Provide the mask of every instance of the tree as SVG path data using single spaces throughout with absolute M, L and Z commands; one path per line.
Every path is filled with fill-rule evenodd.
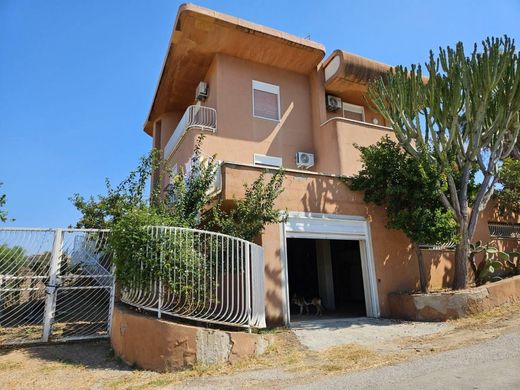
M 69 199 L 82 215 L 76 225 L 77 228 L 108 228 L 115 222 L 132 209 L 145 207 L 149 202 L 146 191 L 150 176 L 158 164 L 158 156 L 156 151 L 152 151 L 148 156 L 141 158 L 138 168 L 134 171 L 130 172 L 129 176 L 114 188 L 109 179 L 105 179 L 105 182 L 107 191 L 106 195 L 91 196 L 87 199 L 81 195 L 76 193 Z M 155 198 L 155 191 L 152 191 L 152 198 Z
M 244 185 L 245 191 L 245 195 L 243 199 L 235 200 L 234 207 L 228 210 L 224 210 L 221 203 L 214 207 L 206 214 L 205 223 L 207 228 L 250 241 L 253 241 L 264 229 L 267 224 L 278 223 L 280 220 L 280 210 L 276 209 L 274 206 L 276 200 L 283 190 L 282 186 L 283 184 L 284 174 L 281 168 L 266 182 L 265 177 L 265 172 L 260 175 L 251 185 Z
M 274 174 L 269 181 L 265 183 L 265 174 L 261 174 L 250 186 L 245 185 L 246 190 L 244 199 L 237 200 L 233 208 L 224 210 L 222 202 L 213 202 L 210 191 L 216 177 L 218 166 L 215 156 L 203 158 L 201 146 L 205 138 L 202 134 L 196 142 L 189 172 L 172 172 L 164 166 L 156 150 L 146 157 L 142 158 L 138 168 L 117 186 L 113 187 L 107 178 L 107 194 L 86 199 L 77 193 L 70 199 L 82 215 L 76 226 L 80 228 L 113 228 L 122 220 L 121 226 L 128 225 L 129 221 L 136 225 L 139 218 L 145 225 L 153 220 L 158 223 L 190 228 L 205 228 L 251 240 L 261 233 L 266 224 L 278 222 L 280 211 L 274 208 L 274 202 L 281 192 L 284 174 L 281 170 Z M 164 176 L 170 177 L 170 184 L 164 192 L 158 187 Z M 154 187 L 148 200 L 146 190 L 153 174 Z
M 386 136 L 375 145 L 364 147 L 356 146 L 360 152 L 363 166 L 359 173 L 352 178 L 345 180 L 349 188 L 355 191 L 364 191 L 364 201 L 386 206 L 388 228 L 402 230 L 410 240 L 417 257 L 421 292 L 428 293 L 428 281 L 420 244 L 434 244 L 445 243 L 455 240 L 456 224 L 450 212 L 444 208 L 437 193 L 439 190 L 435 173 L 430 165 L 421 163 L 409 155 L 400 147 Z
M 444 206 L 453 213 L 458 226 L 458 242 L 455 253 L 455 274 L 453 284 L 454 289 L 466 288 L 468 280 L 468 261 L 471 241 L 474 235 L 479 214 L 486 206 L 494 191 L 500 164 L 512 151 L 520 132 L 520 60 L 513 41 L 506 36 L 502 38 L 489 38 L 484 41 L 480 53 L 476 44 L 470 56 L 466 56 L 462 43 L 458 43 L 455 48 L 440 49 L 437 57 L 431 52 L 426 67 L 428 74 L 427 80 L 423 77 L 421 65 L 412 65 L 410 69 L 400 66 L 391 69 L 385 77 L 371 82 L 368 91 L 368 97 L 378 112 L 382 114 L 392 127 L 400 144 L 408 153 L 419 161 L 430 163 L 438 174 L 439 187 L 447 185 L 447 191 L 438 191 L 439 196 Z M 474 199 L 470 199 L 470 176 L 475 169 L 479 170 L 482 176 L 479 189 Z
M 6 222 L 8 219 L 8 215 L 6 210 L 2 208 L 5 206 L 5 205 L 7 201 L 7 197 L 6 194 L 0 193 L 0 222 Z M 0 187 L 4 184 L 0 182 Z
M 505 159 L 501 168 L 498 181 L 502 186 L 501 190 L 499 190 L 497 196 L 500 212 L 504 215 L 511 213 L 520 214 L 520 161 L 512 158 Z

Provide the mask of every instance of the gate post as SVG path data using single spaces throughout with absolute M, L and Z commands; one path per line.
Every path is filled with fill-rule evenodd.
M 63 231 L 62 229 L 55 229 L 54 234 L 54 238 L 49 271 L 49 280 L 46 289 L 46 296 L 43 325 L 43 331 L 42 342 L 48 342 L 51 332 L 55 314 L 57 289 L 56 290 L 57 276 L 62 253 Z

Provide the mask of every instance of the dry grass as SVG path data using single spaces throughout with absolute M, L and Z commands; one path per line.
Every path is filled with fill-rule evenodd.
M 100 388 L 113 389 L 140 389 L 157 388 L 174 385 L 191 379 L 197 383 L 197 378 L 227 381 L 232 375 L 265 369 L 279 370 L 290 373 L 291 384 L 298 380 L 307 381 L 320 376 L 367 369 L 397 363 L 425 354 L 456 348 L 481 341 L 486 338 L 494 337 L 520 325 L 520 302 L 499 307 L 487 312 L 450 322 L 448 330 L 433 335 L 396 340 L 391 348 L 387 348 L 382 352 L 369 348 L 357 345 L 344 345 L 321 351 L 311 351 L 303 347 L 292 332 L 285 329 L 279 329 L 268 333 L 274 339 L 264 355 L 229 364 L 216 365 L 208 367 L 196 366 L 188 370 L 162 374 L 141 370 L 127 370 L 116 362 L 113 357 L 103 357 L 108 365 L 101 367 L 90 366 L 77 359 L 69 359 L 61 356 L 52 360 L 41 359 L 30 354 L 30 349 L 16 350 L 0 356 L 0 388 L 90 388 L 95 385 Z M 240 382 L 243 387 L 263 387 L 272 386 L 261 381 L 246 380 Z M 77 343 L 77 351 L 81 351 L 82 345 Z M 286 383 L 279 382 L 273 387 L 282 386 Z

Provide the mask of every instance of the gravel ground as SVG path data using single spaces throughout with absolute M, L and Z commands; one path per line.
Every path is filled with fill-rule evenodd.
M 520 389 L 520 330 L 514 333 L 501 336 L 493 340 L 456 350 L 441 353 L 395 365 L 361 372 L 330 377 L 307 384 L 290 387 L 296 389 L 428 389 Z
M 344 329 L 340 326 L 314 324 L 323 339 L 334 339 L 341 336 L 341 341 L 348 344 L 325 349 L 314 350 L 301 345 L 294 333 L 283 330 L 272 333 L 277 340 L 270 352 L 259 358 L 234 364 L 207 368 L 197 367 L 192 370 L 163 374 L 140 370 L 124 365 L 114 357 L 107 341 L 26 347 L 15 349 L 0 349 L 0 389 L 142 389 L 159 388 L 220 389 L 267 388 L 271 389 L 302 388 L 348 388 L 417 389 L 458 388 L 485 389 L 520 388 L 520 302 L 480 315 L 443 324 L 434 324 L 429 333 L 419 326 L 404 328 L 394 322 L 389 326 L 358 323 Z M 356 327 L 363 328 L 365 336 L 376 332 L 375 337 L 365 338 L 372 344 L 360 345 Z M 354 332 L 352 337 L 358 342 L 350 345 L 347 335 Z M 443 325 L 443 330 L 432 332 L 437 325 Z M 395 338 L 396 329 L 402 331 L 399 338 Z

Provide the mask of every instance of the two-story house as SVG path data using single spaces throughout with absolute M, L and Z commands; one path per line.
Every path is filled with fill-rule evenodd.
M 388 70 L 387 65 L 339 50 L 334 51 L 325 59 L 325 47 L 319 43 L 186 3 L 179 10 L 154 98 L 144 129 L 153 139 L 153 146 L 161 150 L 168 165 L 181 169 L 189 163 L 197 137 L 203 131 L 207 136 L 202 149 L 206 155 L 216 154 L 221 163 L 219 196 L 228 201 L 243 194 L 243 183 L 250 183 L 265 169 L 275 170 L 282 165 L 286 171 L 284 189 L 276 206 L 289 212 L 286 222 L 268 226 L 259 240 L 264 248 L 267 321 L 272 324 L 289 323 L 297 308 L 290 301 L 294 294 L 307 297 L 320 296 L 327 313 L 338 315 L 364 315 L 376 317 L 389 315 L 388 293 L 415 288 L 418 283 L 417 263 L 409 242 L 403 233 L 385 228 L 385 210 L 363 202 L 363 194 L 350 191 L 338 177 L 354 175 L 362 167 L 355 145 L 371 145 L 386 135 L 394 137 L 383 118 L 369 108 L 365 96 L 367 82 Z M 431 287 L 439 287 L 449 285 L 452 265 L 449 254 L 432 253 L 426 256 Z M 489 239 L 487 221 L 485 217 L 477 233 L 478 238 Z

